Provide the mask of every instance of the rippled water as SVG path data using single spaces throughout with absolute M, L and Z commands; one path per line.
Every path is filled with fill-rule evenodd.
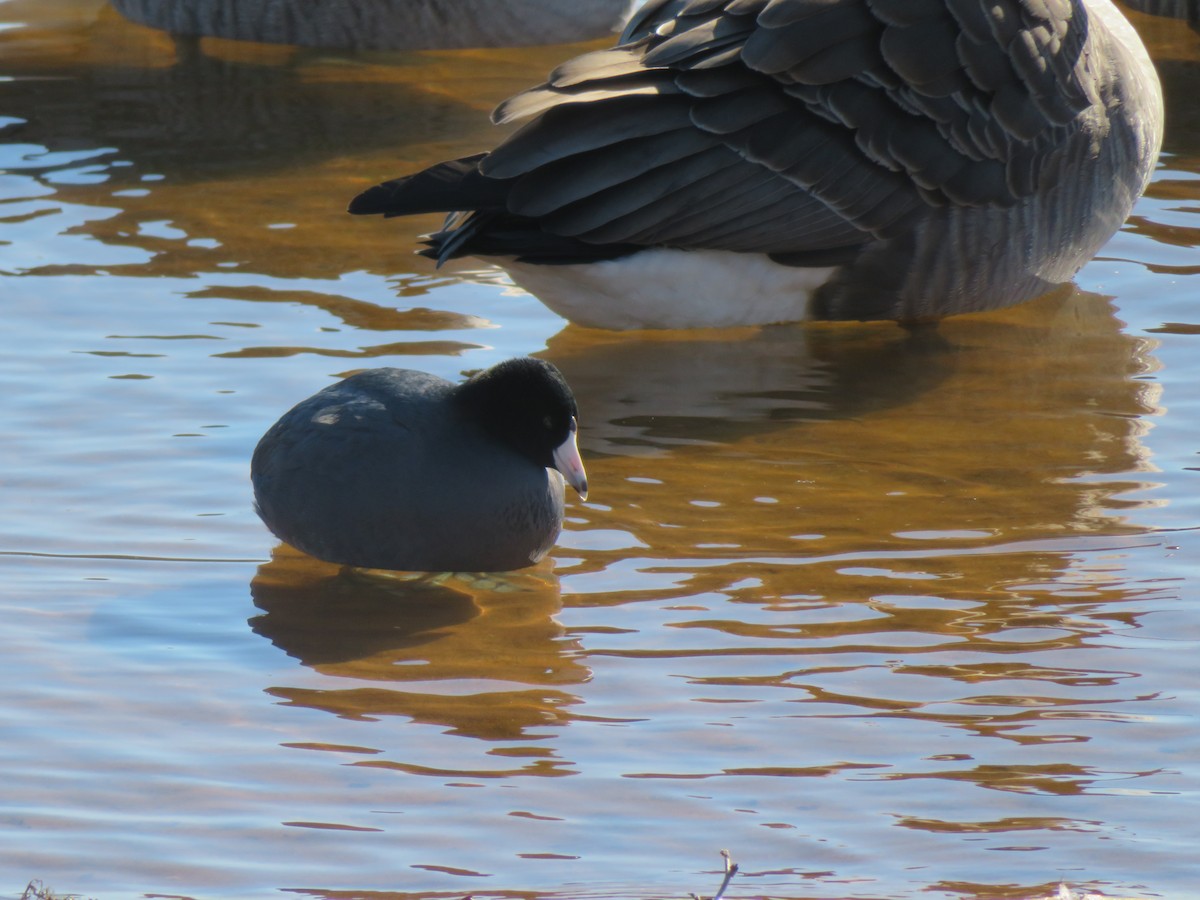
M 5 312 L 0 374 L 0 598 L 0 894 L 17 895 L 30 878 L 92 897 L 675 896 L 715 890 L 723 847 L 743 866 L 731 896 L 1020 898 L 1050 891 L 1060 878 L 1112 894 L 1190 898 L 1200 892 L 1199 772 L 1200 281 L 1200 37 L 1177 22 L 1136 19 L 1164 72 L 1171 118 L 1158 178 L 1131 221 L 1069 291 L 999 314 L 949 320 L 933 334 L 863 324 L 650 336 L 608 335 L 571 328 L 483 266 L 436 271 L 409 248 L 435 221 L 350 220 L 341 210 L 361 186 L 493 141 L 485 111 L 572 51 L 561 49 L 351 56 L 208 41 L 190 48 L 122 20 L 97 0 L 7 0 L 0 12 L 0 294 Z M 593 500 L 570 506 L 568 528 L 549 562 L 506 578 L 413 580 L 348 575 L 277 546 L 252 513 L 246 463 L 257 437 L 286 408 L 342 373 L 373 364 L 410 365 L 451 377 L 530 351 L 558 363 L 579 396 Z

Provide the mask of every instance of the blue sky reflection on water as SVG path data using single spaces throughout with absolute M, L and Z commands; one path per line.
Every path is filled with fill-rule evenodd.
M 1187 108 L 1200 68 L 1200 37 L 1178 23 L 1136 19 L 1164 70 L 1172 128 L 1152 192 L 1070 291 L 1010 311 L 947 321 L 932 335 L 873 325 L 620 337 L 573 329 L 482 264 L 437 271 L 409 253 L 417 234 L 437 224 L 349 220 L 343 205 L 363 185 L 490 141 L 486 109 L 566 56 L 566 49 L 351 56 L 206 42 L 194 60 L 92 0 L 9 0 L 1 33 L 0 288 L 8 315 L 0 371 L 4 682 L 0 720 L 0 895 L 16 895 L 30 878 L 104 900 L 154 893 L 211 897 L 500 894 L 668 896 L 714 891 L 723 847 L 743 865 L 734 897 L 1036 897 L 1062 879 L 1117 895 L 1188 897 L 1200 879 L 1195 858 L 1198 544 L 1196 225 L 1200 132 Z M 592 499 L 571 504 L 566 532 L 548 564 L 504 578 L 414 580 L 347 575 L 277 547 L 251 510 L 246 465 L 257 436 L 287 407 L 339 374 L 370 365 L 414 366 L 452 378 L 518 353 L 543 354 L 565 370 L 580 398 Z

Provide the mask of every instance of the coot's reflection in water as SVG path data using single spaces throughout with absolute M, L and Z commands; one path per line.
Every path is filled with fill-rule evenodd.
M 517 740 L 530 729 L 564 723 L 577 699 L 562 687 L 586 681 L 590 672 L 576 658 L 578 645 L 552 617 L 561 609 L 558 585 L 548 562 L 519 573 L 434 575 L 346 569 L 315 560 L 281 544 L 251 582 L 251 593 L 262 614 L 250 619 L 251 629 L 306 666 L 329 678 L 368 681 L 373 686 L 321 689 L 275 686 L 266 691 L 290 705 L 321 709 L 343 717 L 407 716 L 415 721 L 443 725 L 455 733 L 491 740 Z M 430 684 L 452 682 L 471 685 L 467 693 L 431 689 Z M 401 690 L 398 684 L 423 682 L 424 690 Z

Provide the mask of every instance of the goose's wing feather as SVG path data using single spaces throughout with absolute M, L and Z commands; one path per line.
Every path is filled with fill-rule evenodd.
M 1087 29 L 1082 0 L 652 0 L 635 15 L 617 47 L 579 56 L 556 69 L 546 83 L 500 105 L 497 122 L 528 121 L 477 165 L 483 175 L 507 184 L 507 212 L 535 220 L 547 232 L 592 243 L 620 242 L 794 254 L 825 248 L 846 248 L 900 233 L 935 206 L 1012 205 L 1052 177 L 1067 128 L 1091 100 L 1078 74 Z

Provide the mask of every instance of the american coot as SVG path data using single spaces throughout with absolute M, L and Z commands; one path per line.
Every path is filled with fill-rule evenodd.
M 577 407 L 569 386 L 554 365 L 530 357 L 506 361 L 458 385 L 424 372 L 393 368 L 375 368 L 348 377 L 296 405 L 265 433 L 254 453 L 250 469 L 258 513 L 271 531 L 284 542 L 325 561 L 360 567 L 436 571 L 501 571 L 535 564 L 550 550 L 560 531 L 563 514 L 563 477 L 586 499 L 588 481 L 576 445 Z
M 617 45 L 564 62 L 543 84 L 500 105 L 496 122 L 528 121 L 491 152 L 451 161 L 365 191 L 351 202 L 350 213 L 389 215 L 458 210 L 424 252 L 440 262 L 465 254 L 493 259 L 551 308 L 579 324 L 609 328 L 730 326 L 810 319 L 926 319 L 1020 303 L 1070 279 L 1120 226 L 1147 184 L 1162 138 L 1162 100 L 1157 75 L 1134 29 L 1107 0 L 652 0 L 633 17 Z

